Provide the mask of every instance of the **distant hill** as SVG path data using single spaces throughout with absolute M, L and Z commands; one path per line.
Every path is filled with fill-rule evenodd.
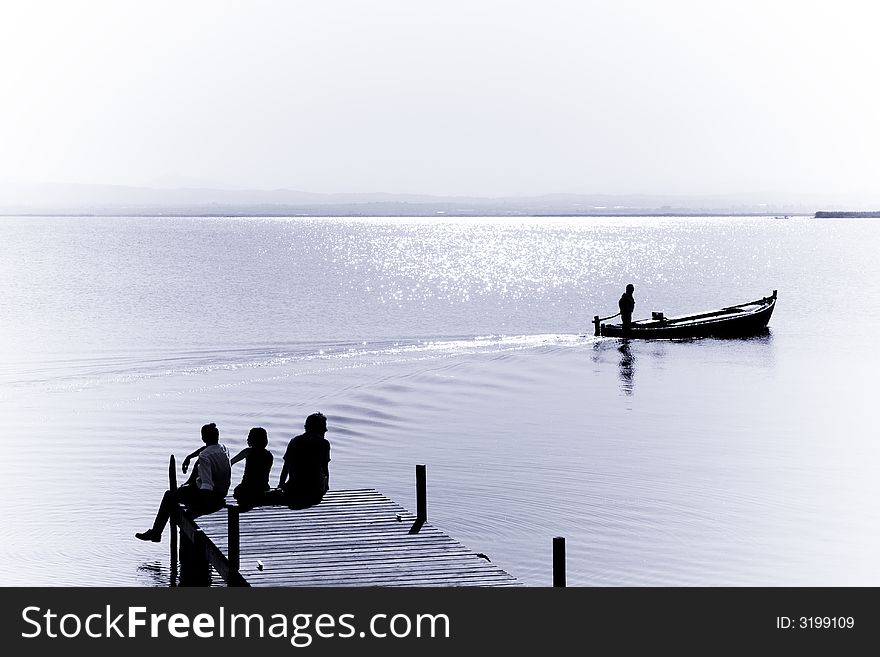
M 829 211 L 817 211 L 814 216 L 817 218 L 880 218 L 880 211 Z
M 78 184 L 0 184 L 0 214 L 61 215 L 285 216 L 543 216 L 686 215 L 770 215 L 813 214 L 817 206 L 834 207 L 839 204 L 833 199 L 765 194 L 695 195 L 601 194 L 551 194 L 536 196 L 485 197 L 379 193 L 348 193 L 326 194 L 286 189 L 261 190 L 219 189 L 203 187 L 164 187 L 165 181 L 155 181 L 156 187 Z

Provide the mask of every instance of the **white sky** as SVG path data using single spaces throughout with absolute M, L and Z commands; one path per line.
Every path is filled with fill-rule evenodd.
M 324 0 L 261 2 L 224 0 L 13 2 L 0 3 L 0 181 L 144 184 L 169 172 L 229 186 L 297 189 L 322 192 L 367 191 L 490 195 L 564 192 L 637 193 L 817 192 L 860 195 L 876 192 L 880 174 L 880 49 L 876 37 L 880 4 L 848 1 L 590 1 Z

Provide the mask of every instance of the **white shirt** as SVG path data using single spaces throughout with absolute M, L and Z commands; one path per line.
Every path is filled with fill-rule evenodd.
M 225 445 L 219 444 L 207 445 L 198 456 L 198 471 L 196 481 L 199 488 L 204 490 L 213 491 L 224 496 L 228 493 L 231 479 L 231 468 L 228 450 Z

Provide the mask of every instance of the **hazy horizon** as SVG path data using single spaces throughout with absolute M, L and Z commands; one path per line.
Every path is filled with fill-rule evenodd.
M 768 194 L 795 196 L 821 194 L 863 204 L 875 198 L 880 129 L 874 115 L 880 94 L 873 83 L 880 59 L 873 37 L 876 10 L 860 3 L 734 2 L 548 2 L 526 7 L 493 1 L 442 3 L 332 0 L 324 3 L 230 2 L 35 2 L 0 8 L 0 84 L 7 92 L 0 108 L 0 182 L 19 184 L 72 183 L 164 188 L 197 187 L 233 190 L 299 190 L 314 194 L 372 193 L 483 197 L 530 197 L 551 194 L 708 196 Z
M 165 184 L 152 187 L 78 184 L 0 184 L 0 215 L 97 215 L 102 216 L 125 215 L 147 216 L 151 215 L 312 216 L 519 216 L 662 215 L 813 214 L 818 211 L 877 212 L 880 207 L 880 195 L 858 200 L 819 193 L 798 195 L 762 194 L 684 195 L 645 194 L 559 194 L 490 196 L 446 196 L 377 192 L 325 194 L 289 189 L 228 189 L 192 186 L 176 188 L 168 178 Z

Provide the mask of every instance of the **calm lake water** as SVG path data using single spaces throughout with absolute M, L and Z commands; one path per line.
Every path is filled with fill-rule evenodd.
M 551 583 L 551 538 L 567 537 L 569 585 L 633 586 L 880 585 L 880 458 L 875 391 L 880 354 L 876 328 L 880 319 L 880 221 L 876 220 L 792 218 L 160 218 L 0 218 L 0 435 L 3 441 L 0 585 L 166 585 L 169 545 L 138 542 L 132 534 L 149 526 L 167 480 L 168 454 L 184 455 L 199 445 L 199 426 L 214 421 L 231 451 L 243 447 L 249 427 L 265 426 L 276 460 L 271 481 L 277 482 L 284 446 L 315 409 L 329 416 L 332 488 L 374 487 L 414 511 L 414 464 L 428 465 L 429 521 L 532 586 Z M 780 292 L 768 335 L 748 340 L 631 341 L 592 338 L 591 316 L 616 313 L 616 302 L 627 282 L 635 283 L 636 317 L 716 308 Z

